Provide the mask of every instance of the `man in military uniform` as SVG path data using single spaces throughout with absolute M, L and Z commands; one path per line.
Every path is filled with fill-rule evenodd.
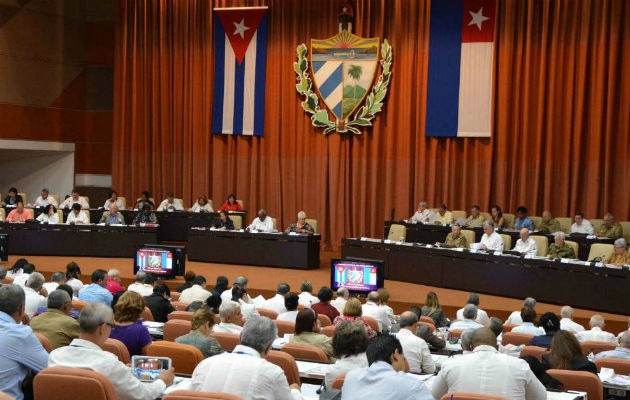
M 554 242 L 549 248 L 549 252 L 548 257 L 551 259 L 562 258 L 577 259 L 575 252 L 572 247 L 565 243 L 565 233 L 561 231 L 554 232 Z
M 604 217 L 604 221 L 602 225 L 595 234 L 599 237 L 604 237 L 613 239 L 617 239 L 623 237 L 623 231 L 622 227 L 619 223 L 615 221 L 614 217 L 611 213 L 607 213 Z
M 537 231 L 541 232 L 552 233 L 557 232 L 562 230 L 559 223 L 556 219 L 552 217 L 551 211 L 543 211 L 542 216 L 542 221 Z
M 445 242 L 445 247 L 458 248 L 468 248 L 468 243 L 466 238 L 461 233 L 461 226 L 455 222 L 452 226 L 452 232 L 447 235 Z
M 464 225 L 471 228 L 476 227 L 480 227 L 482 226 L 484 221 L 483 217 L 480 212 L 479 206 L 477 205 L 473 205 L 471 209 L 471 214 L 466 220 Z

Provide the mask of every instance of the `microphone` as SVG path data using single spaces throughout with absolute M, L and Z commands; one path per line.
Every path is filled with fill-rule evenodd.
M 393 224 L 394 220 L 395 212 L 395 208 L 392 208 L 391 213 L 391 218 L 390 220 Z

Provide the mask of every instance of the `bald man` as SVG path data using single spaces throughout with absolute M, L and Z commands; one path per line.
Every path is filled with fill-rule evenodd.
M 513 250 L 525 255 L 535 256 L 537 252 L 537 244 L 530 236 L 528 228 L 522 228 L 520 231 L 520 239 L 518 239 L 515 246 Z
M 374 318 L 378 322 L 379 328 L 379 332 L 389 332 L 391 329 L 391 322 L 387 314 L 387 312 L 383 307 L 379 307 L 380 303 L 380 298 L 378 292 L 373 291 L 368 294 L 366 302 L 362 307 L 362 312 L 363 316 L 368 316 Z
M 112 203 L 109 208 L 109 212 L 104 212 L 99 222 L 99 223 L 109 225 L 125 225 L 125 221 L 123 215 L 119 211 L 118 205 L 116 203 Z
M 400 330 L 396 335 L 402 346 L 404 354 L 409 364 L 410 372 L 420 374 L 431 374 L 435 372 L 435 365 L 426 342 L 421 338 L 415 335 L 418 325 L 419 320 L 418 315 L 411 311 L 405 311 L 400 316 L 399 325 L 400 323 Z
M 547 396 L 546 389 L 534 375 L 526 361 L 497 351 L 497 345 L 495 333 L 487 328 L 480 328 L 474 331 L 472 339 L 472 353 L 453 358 L 442 364 L 440 372 L 435 379 L 431 389 L 433 397 L 437 399 L 450 392 L 457 392 L 478 393 L 503 397 L 513 400 L 545 400 Z

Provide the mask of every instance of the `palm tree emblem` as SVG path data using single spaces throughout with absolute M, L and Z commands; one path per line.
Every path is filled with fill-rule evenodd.
M 358 85 L 358 82 L 363 72 L 362 68 L 360 65 L 352 64 L 348 70 L 348 75 L 351 79 L 355 81 L 355 85 L 353 89 L 353 99 L 356 100 L 357 98 L 356 94 L 356 90 Z

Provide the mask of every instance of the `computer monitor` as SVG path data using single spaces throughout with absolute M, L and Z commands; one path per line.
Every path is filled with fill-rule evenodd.
M 151 244 L 147 244 L 137 249 L 135 257 L 134 268 L 134 274 L 140 271 L 157 275 L 162 279 L 171 279 L 177 276 L 182 276 L 185 272 L 185 246 L 175 246 Z
M 364 296 L 371 291 L 375 291 L 383 286 L 384 280 L 384 260 L 352 259 L 344 258 L 346 259 L 331 259 L 331 287 L 334 291 L 344 286 L 352 294 Z

